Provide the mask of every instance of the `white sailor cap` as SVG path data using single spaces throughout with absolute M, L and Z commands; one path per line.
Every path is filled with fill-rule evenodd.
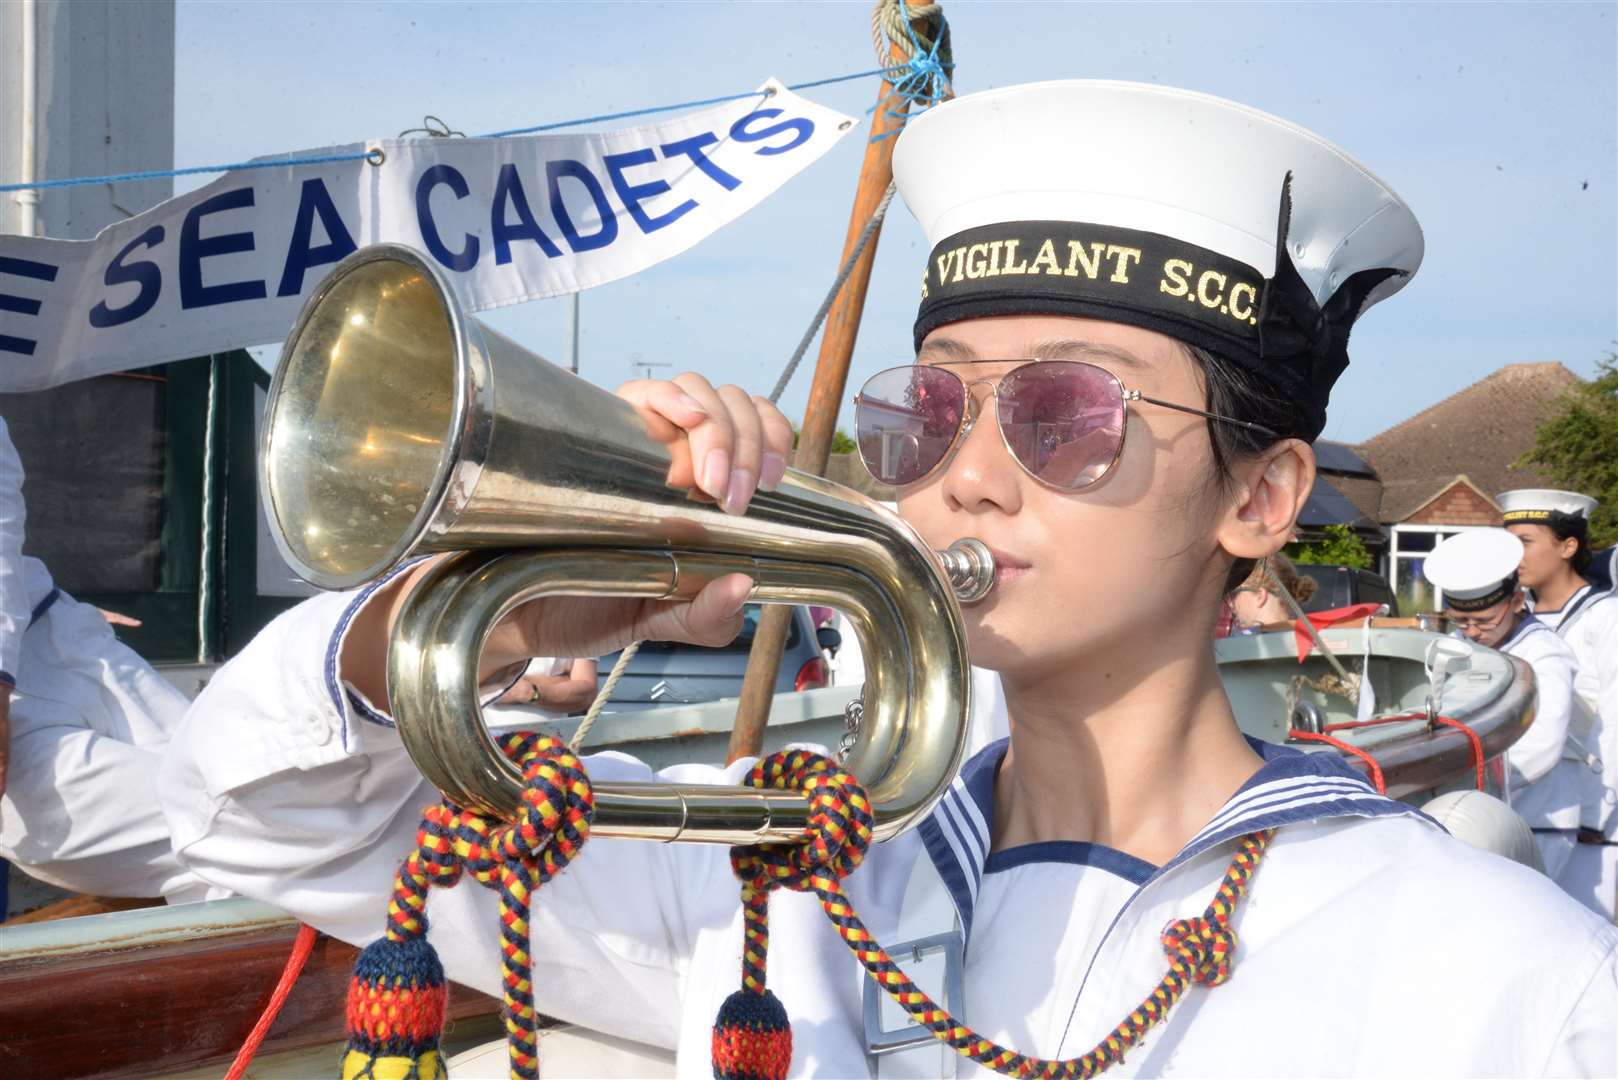
M 1516 591 L 1518 570 L 1524 553 L 1524 544 L 1515 536 L 1501 528 L 1471 530 L 1449 537 L 1437 545 L 1423 563 L 1423 575 L 1444 594 L 1445 606 L 1463 611 L 1484 610 L 1511 596 Z
M 1499 494 L 1497 498 L 1505 524 L 1558 524 L 1576 529 L 1587 527 L 1589 518 L 1599 503 L 1596 499 L 1579 493 L 1552 489 L 1518 489 Z
M 894 179 L 932 246 L 914 335 L 917 348 L 935 327 L 966 319 L 1005 314 L 1070 314 L 1138 325 L 1208 350 L 1257 373 L 1301 406 L 1314 437 L 1323 428 L 1329 388 L 1346 365 L 1350 325 L 1366 307 L 1400 289 L 1422 261 L 1423 238 L 1413 213 L 1386 184 L 1339 149 L 1304 129 L 1240 104 L 1185 90 L 1122 82 L 1075 80 L 1015 86 L 956 98 L 910 120 L 894 151 Z

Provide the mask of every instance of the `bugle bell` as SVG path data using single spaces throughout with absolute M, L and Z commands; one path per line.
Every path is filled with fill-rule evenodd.
M 498 751 L 481 721 L 476 674 L 482 645 L 498 620 L 523 601 L 552 593 L 687 598 L 716 576 L 740 570 L 755 579 L 752 600 L 828 604 L 847 615 L 868 661 L 862 730 L 845 763 L 868 786 L 881 839 L 900 831 L 928 810 L 958 768 L 969 707 L 969 669 L 952 576 L 963 595 L 981 594 L 993 580 L 992 558 L 973 540 L 939 558 L 895 515 L 867 497 L 792 469 L 773 492 L 760 491 L 740 518 L 666 484 L 671 459 L 627 402 L 545 361 L 466 315 L 440 271 L 411 248 L 378 244 L 346 257 L 308 299 L 286 344 L 269 393 L 261 450 L 261 494 L 278 548 L 295 571 L 316 586 L 345 589 L 374 579 L 414 554 L 457 552 L 426 573 L 404 605 L 388 650 L 388 694 L 402 740 L 423 773 L 458 805 L 511 816 L 518 806 L 522 777 Z M 595 834 L 740 843 L 797 839 L 806 820 L 806 803 L 794 793 L 697 786 L 596 784 Z

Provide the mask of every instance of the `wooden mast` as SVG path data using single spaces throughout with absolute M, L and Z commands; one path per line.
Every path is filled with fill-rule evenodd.
M 880 224 L 871 235 L 829 310 L 793 465 L 800 470 L 824 476 L 862 314 L 880 232 Z M 763 611 L 754 635 L 728 751 L 729 761 L 759 754 L 791 616 L 790 605 L 767 605 Z M 894 78 L 886 78 L 881 83 L 838 269 L 847 264 L 892 180 L 892 159 L 897 134 L 906 120 L 909 100 L 895 91 Z M 927 14 L 910 20 L 918 35 L 942 33 L 943 14 L 937 4 L 927 6 Z M 892 67 L 905 66 L 911 57 L 904 44 L 891 36 L 887 64 Z

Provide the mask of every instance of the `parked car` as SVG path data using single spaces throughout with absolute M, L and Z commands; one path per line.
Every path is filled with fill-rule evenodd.
M 761 607 L 750 603 L 744 610 L 744 627 L 735 640 L 727 646 L 712 648 L 662 641 L 643 642 L 614 691 L 608 710 L 626 711 L 666 705 L 689 704 L 739 696 Z M 777 693 L 815 689 L 828 685 L 829 671 L 822 648 L 835 652 L 841 639 L 832 628 L 815 629 L 808 607 L 794 606 L 775 687 Z M 617 653 L 599 658 L 599 678 L 603 684 L 619 658 Z
M 1367 602 L 1387 604 L 1389 615 L 1399 615 L 1398 602 L 1387 579 L 1376 573 L 1340 565 L 1296 564 L 1297 572 L 1310 576 L 1317 584 L 1316 592 L 1302 606 L 1309 612 L 1329 610 Z

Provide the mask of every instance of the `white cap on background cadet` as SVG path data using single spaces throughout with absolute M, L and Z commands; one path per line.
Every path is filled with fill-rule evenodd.
M 1518 568 L 1523 557 L 1524 545 L 1517 537 L 1502 529 L 1489 528 L 1467 531 L 1443 540 L 1423 562 L 1423 573 L 1430 583 L 1442 591 L 1446 607 L 1461 611 L 1480 611 L 1495 605 L 1515 594 L 1518 584 Z
M 1598 500 L 1580 493 L 1553 489 L 1517 489 L 1499 494 L 1496 500 L 1500 507 L 1505 524 L 1558 524 L 1577 527 L 1579 521 L 1587 528 L 1590 516 L 1598 505 Z

